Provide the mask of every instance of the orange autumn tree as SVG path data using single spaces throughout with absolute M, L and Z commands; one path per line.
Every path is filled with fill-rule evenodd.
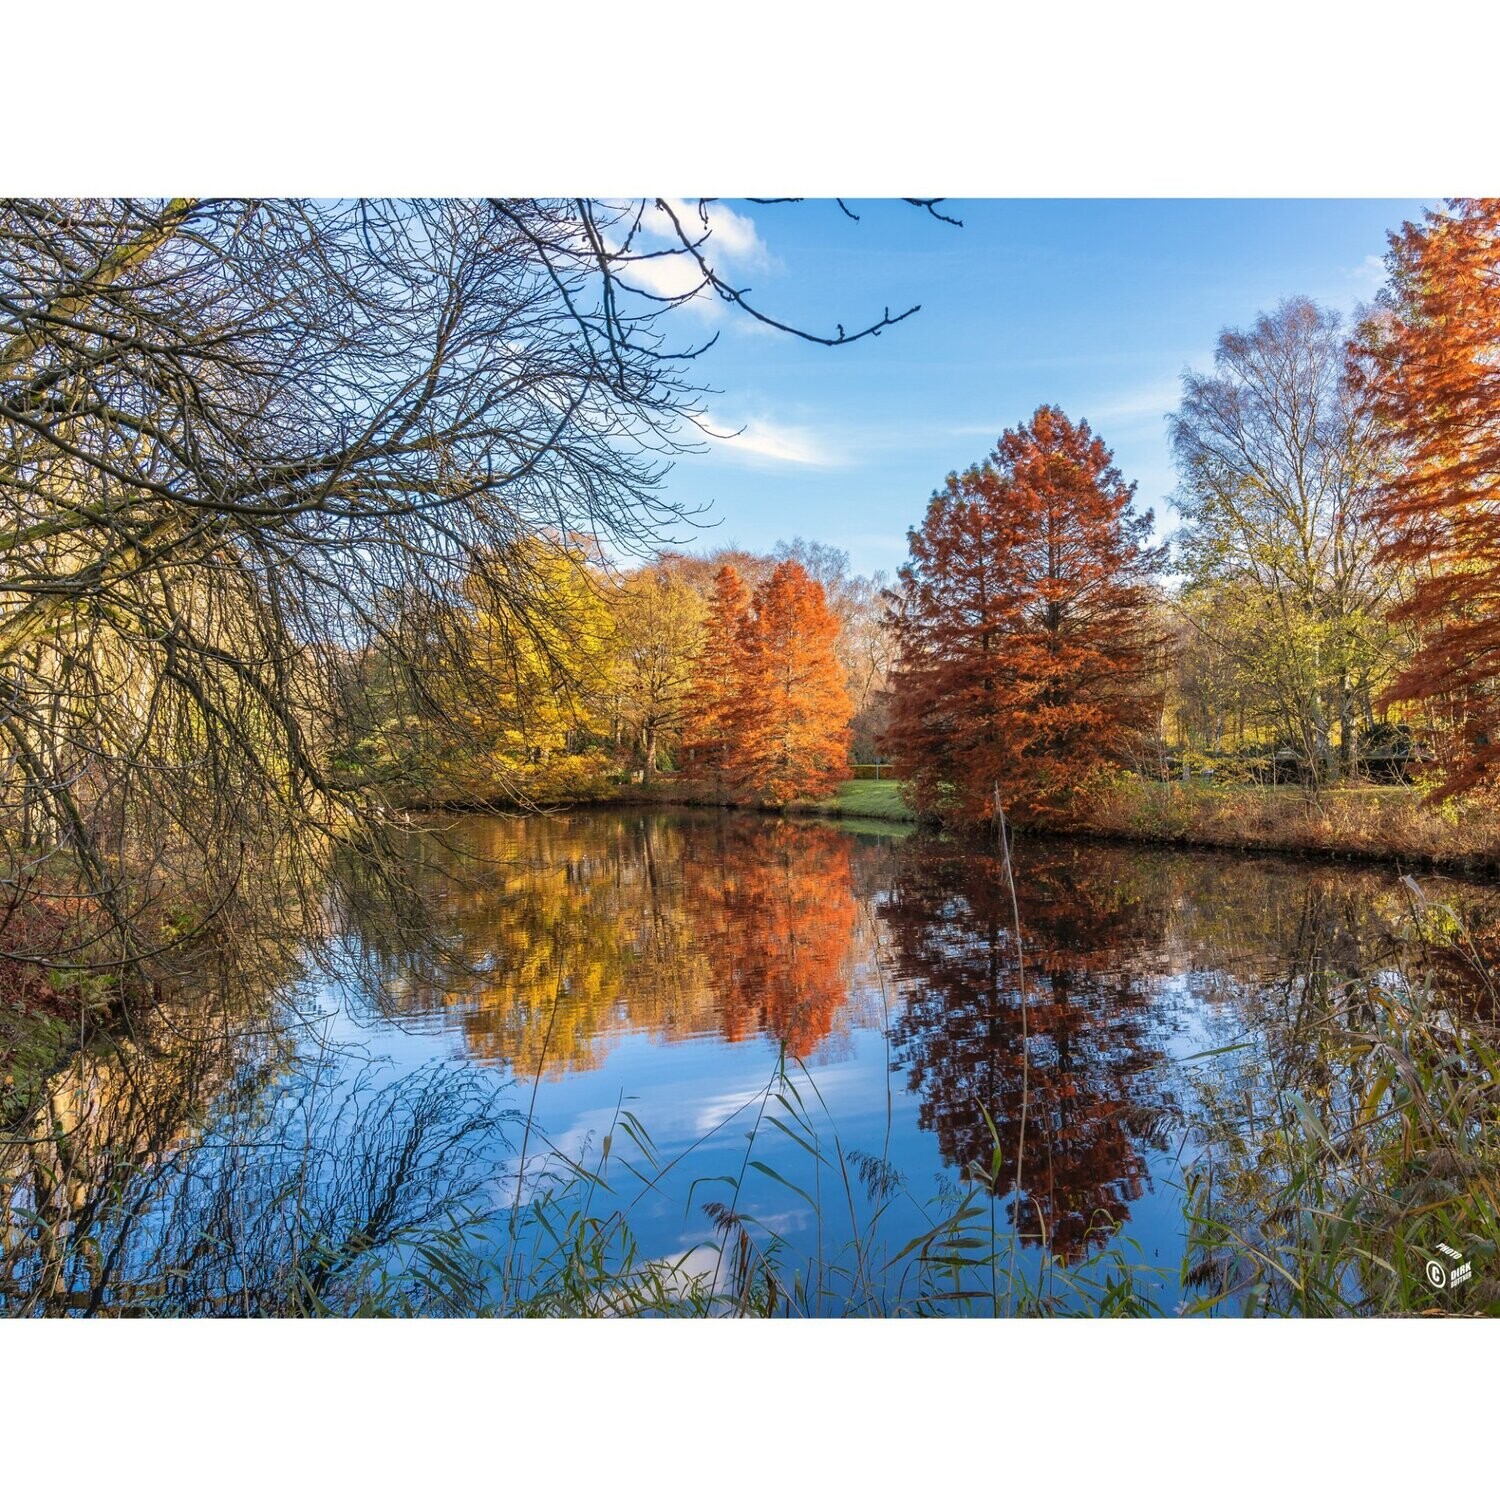
M 853 707 L 834 648 L 840 624 L 828 607 L 822 586 L 795 560 L 782 561 L 755 593 L 751 610 L 741 621 L 731 682 L 737 701 L 730 718 L 731 734 L 726 759 L 726 777 L 735 788 L 778 803 L 801 797 L 830 797 L 846 775 Z
M 1076 425 L 1057 407 L 1041 406 L 1029 423 L 1004 433 L 988 461 L 950 479 L 932 499 L 922 526 L 912 531 L 892 615 L 899 662 L 893 676 L 888 748 L 917 808 L 966 824 L 990 818 L 996 786 L 1006 810 L 1028 820 L 1057 816 L 1106 765 L 1124 760 L 1158 721 L 1159 697 L 1151 683 L 1158 642 L 1151 620 L 1151 577 L 1161 554 L 1148 546 L 1152 516 L 1132 511 L 1134 486 L 1124 482 L 1109 451 L 1084 422 Z
M 736 712 L 744 692 L 741 680 L 742 632 L 751 601 L 751 594 L 735 567 L 726 563 L 715 576 L 702 638 L 688 690 L 683 737 L 684 760 L 692 774 L 710 779 L 719 793 L 725 789 L 731 741 L 736 735 Z
M 1376 504 L 1388 537 L 1382 556 L 1410 574 L 1409 588 L 1392 618 L 1409 623 L 1417 632 L 1418 648 L 1383 698 L 1423 705 L 1439 729 L 1444 775 L 1435 798 L 1500 785 L 1500 199 L 1459 200 L 1392 235 L 1385 309 L 1368 324 L 1364 343 L 1372 407 L 1389 435 L 1396 462 Z

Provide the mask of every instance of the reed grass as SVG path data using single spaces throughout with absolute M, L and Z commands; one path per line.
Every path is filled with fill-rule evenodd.
M 1357 786 L 1313 788 L 1162 782 L 1131 776 L 1093 794 L 1080 816 L 1084 831 L 1137 840 L 1244 849 L 1402 860 L 1410 864 L 1486 870 L 1500 869 L 1500 818 L 1493 807 L 1457 802 L 1435 807 L 1425 804 L 1420 786 Z
M 1348 1079 L 1337 1100 L 1317 1102 L 1291 1087 L 1274 1090 L 1272 1119 L 1251 1129 L 1233 1109 L 1212 1118 L 1181 1167 L 1182 1253 L 1177 1265 L 1153 1264 L 1119 1225 L 1102 1252 L 1070 1265 L 1015 1228 L 1004 1209 L 1022 1191 L 1025 1162 L 1006 1162 L 992 1124 L 990 1159 L 968 1163 L 951 1191 L 921 1201 L 889 1160 L 846 1148 L 810 1071 L 783 1053 L 761 1093 L 734 1117 L 749 1128 L 737 1173 L 694 1182 L 688 1205 L 698 1204 L 709 1226 L 701 1242 L 671 1259 L 643 1259 L 629 1227 L 632 1208 L 670 1172 L 689 1168 L 693 1147 L 665 1161 L 638 1119 L 622 1112 L 592 1159 L 548 1161 L 546 1186 L 530 1197 L 516 1229 L 526 1245 L 509 1249 L 506 1278 L 476 1270 L 465 1283 L 484 1292 L 463 1310 L 486 1315 L 828 1316 L 1493 1316 L 1500 1310 L 1500 1058 L 1493 983 L 1455 916 L 1411 883 L 1415 926 L 1428 938 L 1428 956 L 1458 957 L 1481 979 L 1479 1003 L 1449 995 L 1436 962 L 1393 971 L 1352 998 L 1335 985 L 1318 1029 L 1319 1066 Z M 801 1252 L 742 1206 L 752 1178 L 768 1178 L 811 1210 L 817 1226 L 816 1250 Z M 1434 1288 L 1425 1272 L 1444 1247 L 1474 1269 L 1462 1286 Z M 794 1177 L 772 1165 L 759 1148 L 770 1134 L 798 1146 L 804 1171 Z M 890 1237 L 898 1207 L 925 1227 L 897 1243 Z M 617 1135 L 632 1143 L 634 1161 L 613 1149 Z

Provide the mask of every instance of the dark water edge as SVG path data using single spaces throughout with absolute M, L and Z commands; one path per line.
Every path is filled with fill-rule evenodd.
M 1267 1130 L 1292 1092 L 1337 1123 L 1358 1081 L 1336 1038 L 1413 955 L 1412 892 L 1388 867 L 1191 852 L 1104 840 L 1018 835 L 1015 854 L 1021 944 L 996 850 L 899 826 L 886 836 L 824 820 L 614 805 L 548 818 L 457 817 L 411 839 L 430 846 L 437 946 L 414 946 L 351 912 L 304 979 L 247 1013 L 185 1007 L 137 1046 L 75 1062 L 28 1144 L 0 1148 L 6 1211 L 0 1303 L 9 1311 L 277 1312 L 299 1297 L 344 1312 L 395 1277 L 411 1311 L 443 1311 L 400 1279 L 416 1250 L 447 1245 L 457 1223 L 465 1251 L 486 1248 L 492 1289 L 541 1263 L 541 1234 L 506 1240 L 553 1191 L 563 1226 L 586 1198 L 627 1226 L 639 1261 L 681 1274 L 721 1269 L 745 1233 L 794 1277 L 823 1278 L 814 1311 L 912 1311 L 910 1285 L 851 1276 L 849 1256 L 904 1246 L 978 1182 L 986 1226 L 1015 1240 L 1022 1272 L 1068 1301 L 1069 1280 L 1120 1256 L 1150 1268 L 1164 1309 L 1179 1301 L 1186 1170 L 1207 1155 L 1232 1166 L 1246 1201 L 1265 1187 Z M 1435 877 L 1431 894 L 1479 934 L 1495 928 L 1497 891 L 1484 884 Z
M 1481 879 L 1500 877 L 1500 853 L 1449 855 L 1397 848 L 1352 848 L 1336 845 L 1311 846 L 1291 835 L 1250 838 L 1216 835 L 1210 830 L 1119 830 L 1082 825 L 1060 828 L 1017 823 L 1016 830 L 1033 836 L 1118 845 L 1135 845 L 1244 854 L 1267 854 L 1292 860 L 1431 871 Z M 974 830 L 945 830 L 940 820 L 928 814 L 896 820 L 854 809 L 797 803 L 780 806 L 732 802 L 697 796 L 647 796 L 633 790 L 615 794 L 578 798 L 539 808 L 506 799 L 436 801 L 410 805 L 404 810 L 411 815 L 460 814 L 515 816 L 555 815 L 598 808 L 669 809 L 709 809 L 777 817 L 804 817 L 880 824 L 891 831 L 919 829 L 930 834 L 946 834 L 978 845 L 992 840 L 990 835 Z

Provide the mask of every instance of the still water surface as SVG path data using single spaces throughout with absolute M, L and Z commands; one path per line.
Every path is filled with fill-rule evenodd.
M 894 1249 L 920 1234 L 976 1163 L 998 1170 L 994 1220 L 1019 1229 L 1034 1266 L 1084 1267 L 1106 1249 L 1160 1269 L 1161 1305 L 1171 1308 L 1183 1251 L 1183 1172 L 1215 1152 L 1249 1162 L 1290 1089 L 1333 1118 L 1346 1101 L 1318 1027 L 1392 973 L 1409 927 L 1412 892 L 1394 870 L 1035 838 L 1016 847 L 1019 952 L 1009 890 L 995 851 L 886 830 L 753 815 L 622 809 L 533 819 L 461 818 L 414 837 L 429 851 L 442 952 L 346 914 L 324 956 L 339 972 L 296 984 L 270 1017 L 180 1023 L 134 1048 L 86 1059 L 58 1083 L 50 1114 L 30 1140 L 0 1150 L 7 1311 L 275 1311 L 294 1273 L 335 1311 L 355 1300 L 342 1278 L 353 1261 L 391 1263 L 449 1225 L 502 1239 L 511 1217 L 582 1163 L 604 1178 L 591 1210 L 625 1213 L 641 1257 L 713 1271 L 723 1206 L 731 1207 L 789 1276 L 832 1262 L 879 1202 L 879 1239 Z M 1480 921 L 1496 907 L 1491 888 L 1424 876 L 1428 893 Z

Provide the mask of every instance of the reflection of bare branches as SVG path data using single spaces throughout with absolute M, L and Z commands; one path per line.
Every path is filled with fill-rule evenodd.
M 150 1090 L 110 1090 L 98 1076 L 54 1102 L 54 1138 L 0 1155 L 0 1310 L 9 1313 L 287 1314 L 356 1311 L 372 1284 L 392 1282 L 421 1301 L 420 1287 L 402 1281 L 407 1256 L 421 1238 L 453 1232 L 482 1209 L 492 1161 L 505 1150 L 492 1090 L 468 1071 L 437 1065 L 391 1082 L 371 1066 L 334 1077 L 318 1091 L 309 1091 L 305 1069 L 263 1055 L 258 1062 L 190 1049 L 180 1066 L 149 1071 Z

